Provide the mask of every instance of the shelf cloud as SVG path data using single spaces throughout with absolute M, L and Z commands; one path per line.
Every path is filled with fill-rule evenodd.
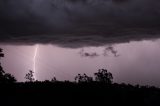
M 20 43 L 28 44 L 43 43 L 45 44 L 50 43 L 68 47 L 95 46 L 103 45 L 107 43 L 126 42 L 133 40 L 138 40 L 151 38 L 155 38 L 159 37 L 160 23 L 160 0 L 13 0 L 0 0 L 0 43 L 13 43 L 17 44 Z

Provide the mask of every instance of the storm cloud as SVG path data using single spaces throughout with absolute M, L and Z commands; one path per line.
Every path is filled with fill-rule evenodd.
M 139 40 L 151 38 L 155 38 L 159 37 L 160 23 L 160 0 L 0 0 L 0 43 L 21 43 L 28 44 L 43 43 L 45 44 L 50 43 L 68 47 L 74 47 L 91 46 L 89 45 L 96 46 L 103 45 L 107 43 L 126 42 L 133 40 Z

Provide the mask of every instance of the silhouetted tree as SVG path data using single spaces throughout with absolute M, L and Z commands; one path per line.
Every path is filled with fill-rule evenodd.
M 94 73 L 95 77 L 95 80 L 99 82 L 102 82 L 111 84 L 113 79 L 113 78 L 112 74 L 105 69 L 99 69 L 97 73 Z
M 12 83 L 16 82 L 16 80 L 14 76 L 8 73 L 5 73 L 5 72 L 2 67 L 0 62 L 0 83 Z M 0 47 L 0 60 L 3 56 L 4 57 L 3 51 Z
M 32 70 L 28 70 L 30 71 L 25 75 L 25 79 L 31 82 L 35 81 L 34 74 L 33 76 L 34 72 Z
M 56 82 L 57 81 L 56 77 L 53 77 L 51 80 L 51 82 Z
M 17 81 L 14 76 L 8 73 L 7 72 L 4 76 L 6 84 L 7 83 L 13 83 Z
M 1 65 L 1 62 L 0 64 L 0 77 L 4 76 L 5 73 Z M 0 47 L 0 60 L 3 56 L 4 58 L 4 54 L 2 53 L 3 51 Z
M 3 51 L 4 50 L 0 48 L 0 58 L 3 57 L 4 57 Z
M 93 78 L 88 76 L 84 73 L 83 75 L 79 74 L 75 77 L 75 81 L 78 82 L 92 82 L 93 80 Z
M 5 73 L 0 63 L 0 78 L 2 78 L 3 77 Z

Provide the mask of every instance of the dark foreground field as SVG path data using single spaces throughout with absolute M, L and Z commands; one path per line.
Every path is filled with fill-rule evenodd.
M 22 83 L 8 84 L 4 84 L 0 85 L 0 100 L 1 104 L 13 106 L 13 105 L 20 104 L 21 106 L 26 105 L 31 106 L 35 104 L 38 105 L 38 104 L 42 105 L 47 106 L 50 104 L 54 105 L 55 104 L 71 104 L 76 106 L 77 105 L 82 104 L 80 105 L 91 104 L 89 105 L 95 104 L 99 104 L 99 106 L 104 106 L 101 104 L 112 105 L 116 105 L 114 104 L 123 105 L 128 105 L 128 106 L 132 105 L 136 106 L 140 105 L 149 106 L 159 106 L 160 104 L 160 89 L 154 87 L 142 86 L 135 86 L 123 84 L 109 84 L 97 82 L 88 82 L 90 83 L 85 82 L 81 83 L 69 82 L 49 82 L 45 81 L 47 82 L 30 82 Z

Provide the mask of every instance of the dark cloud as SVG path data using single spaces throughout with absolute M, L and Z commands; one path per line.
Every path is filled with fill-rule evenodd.
M 138 40 L 146 38 L 154 38 L 159 37 L 160 23 L 160 0 L 13 0 L 0 0 L 0 43 L 22 43 L 26 44 L 43 43 L 51 43 L 56 44 L 61 46 L 72 47 L 79 47 L 92 45 L 95 46 L 103 45 L 107 43 L 121 42 L 133 40 Z
M 105 49 L 101 52 L 103 53 L 99 53 L 96 51 L 91 51 L 93 52 L 88 51 L 83 48 L 81 49 L 79 53 L 80 55 L 80 56 L 84 57 L 88 57 L 93 58 L 100 56 L 109 56 L 109 54 L 111 54 L 116 57 L 120 56 L 119 55 L 118 52 L 114 47 L 114 45 L 110 45 L 103 47 Z
M 88 52 L 83 49 L 80 49 L 82 50 L 78 53 L 83 57 L 91 57 L 92 58 L 100 56 L 98 53 L 94 52 Z
M 109 46 L 105 48 L 104 51 L 103 55 L 106 56 L 107 56 L 109 52 L 111 53 L 116 57 L 120 56 L 119 55 L 117 50 L 114 50 L 116 49 L 112 46 Z

